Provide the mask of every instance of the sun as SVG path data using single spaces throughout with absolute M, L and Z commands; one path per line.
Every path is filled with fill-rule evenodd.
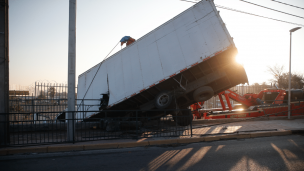
M 237 63 L 242 64 L 240 65 L 244 65 L 244 58 L 239 54 L 237 54 L 235 59 Z

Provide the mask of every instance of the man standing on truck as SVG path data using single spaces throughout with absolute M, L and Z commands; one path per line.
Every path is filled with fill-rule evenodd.
M 127 47 L 129 45 L 131 44 L 136 41 L 136 40 L 129 36 L 124 36 L 120 41 L 121 43 L 121 47 L 125 42 Z

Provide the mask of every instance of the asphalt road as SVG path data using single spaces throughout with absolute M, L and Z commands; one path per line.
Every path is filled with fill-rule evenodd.
M 298 170 L 304 170 L 304 135 L 291 135 L 289 136 L 283 136 L 236 140 L 231 140 L 211 142 L 196 143 L 179 146 L 144 147 L 119 149 L 101 150 L 74 152 L 39 154 L 16 155 L 0 157 L 0 170 L 16 170 L 20 171 L 35 170 L 62 170 L 66 171 L 85 170 L 104 170 L 108 171 L 113 170 L 139 170 L 143 171 L 148 170 L 210 170 L 214 171 L 225 170 Z

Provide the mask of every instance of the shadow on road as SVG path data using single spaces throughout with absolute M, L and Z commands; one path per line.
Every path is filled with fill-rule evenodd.
M 208 143 L 203 143 L 205 146 L 199 147 L 188 148 L 177 150 L 168 150 L 157 156 L 156 156 L 143 167 L 139 170 L 145 171 L 164 170 L 180 170 L 178 171 L 187 170 L 300 170 L 304 168 L 304 145 L 292 139 L 288 139 L 284 142 L 271 142 L 266 145 L 258 146 L 255 143 L 245 142 L 241 145 L 229 145 L 229 148 L 225 145 L 208 146 Z M 287 143 L 292 144 L 292 146 L 285 145 Z

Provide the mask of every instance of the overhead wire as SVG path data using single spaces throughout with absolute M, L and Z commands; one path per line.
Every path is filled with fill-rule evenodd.
M 255 16 L 258 17 L 264 18 L 277 21 L 286 23 L 300 26 L 304 27 L 304 25 L 296 23 L 294 23 L 286 21 L 273 18 L 263 16 L 259 15 L 246 12 L 234 9 L 231 8 L 218 5 L 215 5 L 216 7 L 224 9 L 233 11 L 242 13 Z
M 241 11 L 239 10 L 227 7 L 215 4 L 216 7 L 232 11 L 241 13 L 254 16 L 268 19 L 272 20 L 286 23 L 300 26 L 304 27 L 304 25 L 296 23 L 294 23 L 287 21 L 277 19 L 268 17 L 255 14 L 246 12 L 245 11 Z M 197 2 L 185 0 L 179 0 L 181 1 L 194 3 L 198 3 Z
M 182 1 L 195 3 L 197 3 L 199 2 L 185 0 L 179 0 Z
M 240 1 L 251 4 L 257 6 L 267 9 L 271 10 L 285 14 L 300 18 L 304 19 L 304 17 L 299 16 L 292 14 L 277 10 L 270 8 L 260 5 L 249 2 L 248 1 L 240 0 Z
M 286 5 L 297 8 L 302 9 L 304 10 L 304 8 L 293 5 L 285 3 L 278 1 L 274 0 L 270 0 L 272 1 Z

